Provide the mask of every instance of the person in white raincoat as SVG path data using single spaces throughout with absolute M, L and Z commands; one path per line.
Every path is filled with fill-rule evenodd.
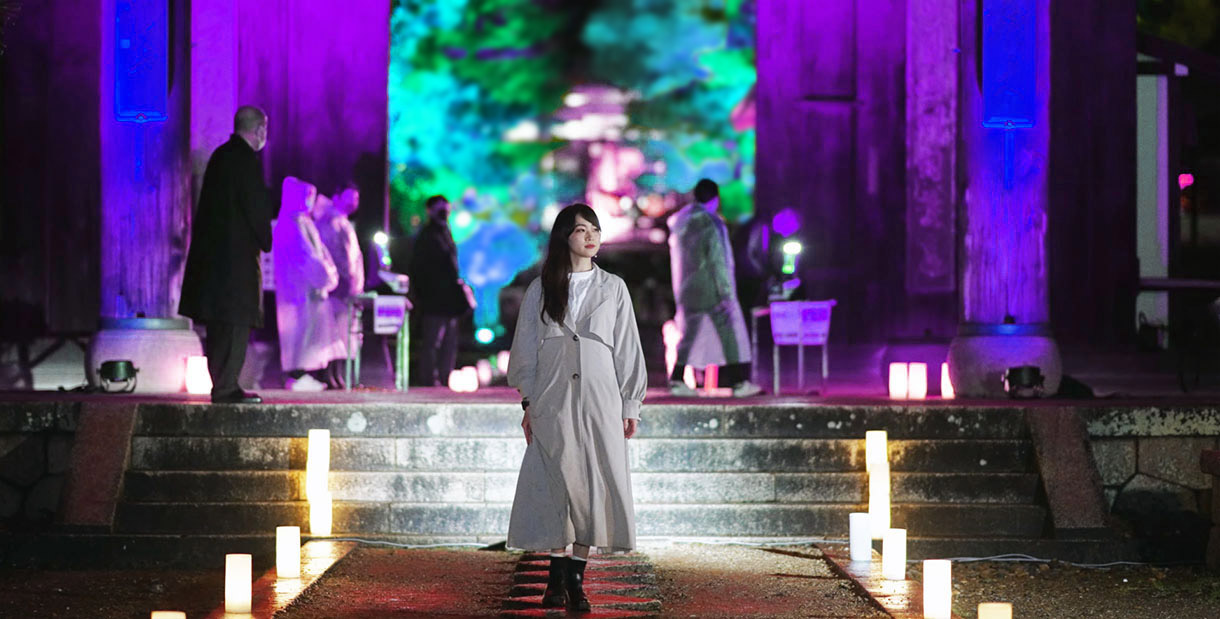
M 695 187 L 695 202 L 679 210 L 668 219 L 672 281 L 677 310 L 676 323 L 682 335 L 677 347 L 677 359 L 670 378 L 670 390 L 675 395 L 692 396 L 696 393 L 682 382 L 686 366 L 724 365 L 720 383 L 733 387 L 734 396 L 747 396 L 759 394 L 762 390 L 749 380 L 751 352 L 743 314 L 738 301 L 734 277 L 734 260 L 725 222 L 716 212 L 719 205 L 718 185 L 709 179 L 701 179 Z
M 550 571 L 542 605 L 588 611 L 589 604 L 583 589 L 584 570 L 591 545 L 610 551 L 627 551 L 635 546 L 635 527 L 627 444 L 636 430 L 648 378 L 631 300 L 624 280 L 600 269 L 591 262 L 600 247 L 600 230 L 596 213 L 586 204 L 572 204 L 561 211 L 555 220 L 541 276 L 529 285 L 519 313 L 509 363 L 508 382 L 522 393 L 525 412 L 522 423 L 527 445 L 518 480 L 508 531 L 509 547 L 551 551 Z M 573 556 L 563 555 L 570 543 Z
M 321 390 L 325 388 L 324 375 L 320 372 L 328 363 L 327 351 L 329 343 L 326 298 L 338 283 L 338 274 L 330 254 L 322 243 L 310 212 L 317 195 L 316 187 L 294 177 L 286 177 L 283 182 L 281 207 L 273 232 L 272 247 L 278 327 L 282 367 L 289 377 L 286 387 L 292 390 Z
M 338 285 L 329 295 L 326 302 L 327 312 L 323 318 L 329 323 L 326 331 L 331 338 L 326 355 L 329 359 L 327 371 L 328 385 L 332 388 L 342 388 L 341 363 L 348 358 L 349 308 L 348 302 L 353 297 L 362 293 L 364 288 L 364 271 L 363 258 L 354 227 L 349 218 L 358 208 L 360 193 L 354 188 L 349 187 L 336 194 L 332 201 L 320 195 L 313 210 L 316 224 L 320 238 L 333 260 L 337 271 Z M 352 345 L 358 355 L 360 340 L 355 340 Z

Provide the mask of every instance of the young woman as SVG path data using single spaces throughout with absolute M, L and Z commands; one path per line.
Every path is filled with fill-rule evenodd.
M 591 607 L 583 590 L 583 575 L 591 546 L 610 551 L 628 551 L 635 546 L 635 525 L 626 440 L 635 434 L 648 378 L 630 297 L 623 279 L 600 270 L 592 261 L 600 247 L 600 230 L 596 213 L 586 204 L 573 204 L 560 211 L 553 226 L 541 277 L 530 284 L 521 307 L 511 352 L 508 382 L 522 393 L 524 413 L 522 424 L 527 446 L 520 472 L 509 525 L 508 546 L 528 550 L 550 550 L 552 560 L 542 606 L 587 611 Z M 572 546 L 571 558 L 564 556 L 568 545 Z

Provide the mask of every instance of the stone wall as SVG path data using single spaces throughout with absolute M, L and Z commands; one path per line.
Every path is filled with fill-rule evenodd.
M 55 521 L 62 489 L 69 466 L 77 419 L 74 407 L 39 407 L 37 411 L 31 411 L 23 415 L 6 415 L 0 418 L 0 531 L 16 532 L 48 529 Z
M 1211 513 L 1213 494 L 1210 477 L 1201 471 L 1199 461 L 1202 450 L 1216 448 L 1220 440 L 1220 408 L 1099 409 L 1085 414 L 1094 454 L 1112 516 L 1142 540 L 1146 540 L 1146 548 L 1162 559 L 1201 559 L 1211 522 L 1220 515 Z

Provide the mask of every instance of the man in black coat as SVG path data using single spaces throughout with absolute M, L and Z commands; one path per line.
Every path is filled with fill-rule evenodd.
M 271 213 L 258 152 L 266 145 L 268 120 L 265 111 L 253 106 L 242 106 L 234 117 L 234 133 L 228 141 L 214 151 L 206 167 L 198 208 L 193 221 L 191 241 L 183 282 L 179 313 L 206 325 L 207 333 L 205 351 L 213 384 L 211 398 L 214 403 L 258 403 L 262 398 L 239 388 L 237 378 L 244 363 L 250 328 L 263 326 L 261 253 L 271 250 Z
M 448 225 L 450 206 L 445 196 L 436 195 L 427 200 L 426 205 L 429 219 L 417 236 L 408 275 L 415 309 L 420 318 L 420 371 L 422 384 L 432 386 L 443 385 L 454 368 L 456 359 L 459 318 L 471 309 L 458 270 L 457 249 Z

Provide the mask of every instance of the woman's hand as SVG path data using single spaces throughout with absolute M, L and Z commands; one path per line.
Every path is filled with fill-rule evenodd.
M 623 420 L 624 432 L 625 439 L 631 439 L 637 431 L 638 425 L 638 419 L 631 418 Z
M 528 410 L 526 406 L 521 425 L 528 445 L 532 443 L 532 437 L 531 428 Z

